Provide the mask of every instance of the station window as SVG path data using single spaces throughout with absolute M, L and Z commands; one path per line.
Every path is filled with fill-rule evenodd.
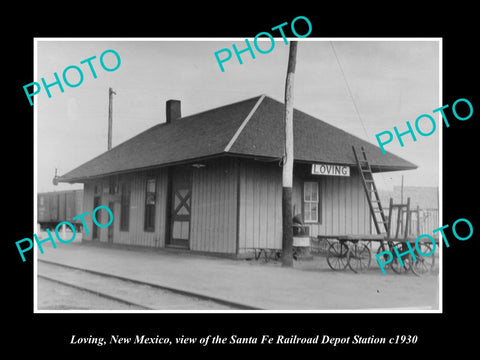
M 130 185 L 127 181 L 126 183 L 122 183 L 121 188 L 121 200 L 120 223 L 120 230 L 123 231 L 128 231 L 129 229 L 129 224 L 130 202 Z
M 110 176 L 109 179 L 109 194 L 117 194 L 118 192 L 118 178 L 115 176 Z
M 305 223 L 319 223 L 319 199 L 318 182 L 304 182 L 303 201 L 303 210 L 304 219 Z
M 154 231 L 155 225 L 155 214 L 156 192 L 156 182 L 155 178 L 148 178 L 146 184 L 145 207 L 145 214 L 144 227 L 145 231 Z

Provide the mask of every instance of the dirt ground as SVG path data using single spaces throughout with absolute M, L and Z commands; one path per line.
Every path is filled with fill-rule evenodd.
M 55 249 L 46 249 L 44 254 L 38 253 L 38 258 L 112 274 L 132 279 L 174 288 L 248 305 L 256 308 L 275 311 L 307 310 L 330 311 L 348 311 L 355 310 L 378 311 L 401 310 L 439 311 L 439 273 L 418 277 L 411 273 L 399 275 L 390 271 L 383 275 L 372 259 L 372 268 L 363 273 L 356 274 L 348 270 L 336 272 L 329 269 L 324 256 L 317 256 L 313 260 L 296 262 L 294 268 L 283 268 L 279 262 L 266 262 L 259 260 L 237 260 L 198 254 L 186 251 L 138 249 L 72 243 L 62 244 Z
M 67 286 L 56 283 L 45 279 L 39 278 L 37 282 L 38 291 L 37 296 L 37 306 L 39 310 L 89 310 L 93 309 L 98 310 L 137 310 L 138 308 L 131 306 L 95 295 L 89 292 L 83 291 Z
M 45 309 L 89 309 L 93 310 L 112 309 L 142 310 L 146 308 L 151 309 L 174 310 L 190 309 L 201 310 L 233 310 L 231 307 L 205 300 L 177 294 L 164 290 L 115 278 L 111 278 L 81 271 L 60 267 L 48 263 L 38 262 L 37 273 L 65 284 L 54 283 L 46 279 L 40 278 L 39 291 L 37 299 L 39 310 Z M 107 299 L 95 294 L 104 294 L 111 297 L 127 301 L 140 306 L 129 305 L 111 299 Z M 69 288 L 65 283 L 90 290 L 90 292 Z M 46 287 L 53 291 L 46 291 L 41 287 L 47 281 Z

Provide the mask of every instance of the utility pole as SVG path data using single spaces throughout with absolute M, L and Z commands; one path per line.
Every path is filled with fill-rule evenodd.
M 282 187 L 282 227 L 283 231 L 282 242 L 282 266 L 289 267 L 293 267 L 293 253 L 292 249 L 293 245 L 292 198 L 293 174 L 294 152 L 293 123 L 293 96 L 294 76 L 296 63 L 297 41 L 291 41 L 290 43 L 288 63 L 285 90 L 285 152 L 283 160 Z
M 112 95 L 115 94 L 116 96 L 116 92 L 111 88 L 109 88 L 109 103 L 108 122 L 108 141 L 107 150 L 110 150 L 112 147 Z
M 403 200 L 404 184 L 404 177 L 402 174 L 401 179 L 401 204 L 403 204 Z
M 57 186 L 58 184 L 58 174 L 57 170 L 59 169 L 55 168 L 55 173 L 54 177 L 52 181 L 53 185 Z

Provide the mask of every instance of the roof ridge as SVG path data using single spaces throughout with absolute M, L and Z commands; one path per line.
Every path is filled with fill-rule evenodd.
M 265 96 L 265 94 L 260 94 L 262 95 L 258 95 L 240 100 L 231 102 L 232 103 L 226 103 L 222 105 L 218 105 L 218 106 L 212 108 L 199 111 L 188 115 L 182 116 L 179 118 L 175 120 L 175 121 L 183 119 L 187 119 L 187 118 L 196 116 L 200 114 L 201 114 L 215 110 L 221 109 L 225 107 L 227 107 L 252 100 L 261 96 Z
M 228 143 L 224 150 L 224 152 L 229 152 L 231 148 L 249 121 L 258 108 L 260 104 L 266 96 L 266 94 L 262 94 L 244 120 Z
M 168 126 L 177 121 L 181 121 L 182 119 L 186 119 L 192 117 L 214 110 L 244 102 L 257 98 L 261 98 L 266 96 L 266 94 L 259 95 L 230 103 L 218 106 L 214 108 L 200 111 L 196 113 L 191 114 L 181 117 L 170 123 L 166 122 L 167 121 L 155 124 L 148 128 L 143 130 L 131 137 L 114 146 L 110 149 L 102 152 L 96 156 L 86 162 L 94 160 L 100 157 L 129 143 L 130 141 L 138 136 L 143 135 L 149 132 L 153 131 L 157 128 L 161 126 Z M 69 173 L 70 172 L 58 177 L 60 178 Z
M 281 142 L 283 132 L 281 125 L 283 103 L 265 94 L 261 94 L 254 97 L 205 111 L 205 115 L 190 115 L 170 124 L 158 123 L 116 146 L 110 150 L 102 153 L 65 174 L 58 179 L 62 182 L 83 182 L 90 178 L 124 172 L 164 166 L 171 166 L 177 163 L 191 161 L 202 158 L 225 156 L 242 156 L 254 158 L 276 159 L 284 153 Z M 338 127 L 295 108 L 294 113 L 295 138 L 301 140 L 296 142 L 295 161 L 305 163 L 318 162 L 337 163 L 355 165 L 351 150 L 351 143 L 365 145 L 368 155 L 373 171 L 389 171 L 415 169 L 417 166 L 389 152 L 384 157 L 375 145 Z

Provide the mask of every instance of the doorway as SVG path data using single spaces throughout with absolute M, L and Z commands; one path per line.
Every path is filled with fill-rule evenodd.
M 168 245 L 185 248 L 189 249 L 190 232 L 191 210 L 192 182 L 192 169 L 189 167 L 176 167 L 172 169 L 170 199 L 170 233 Z

